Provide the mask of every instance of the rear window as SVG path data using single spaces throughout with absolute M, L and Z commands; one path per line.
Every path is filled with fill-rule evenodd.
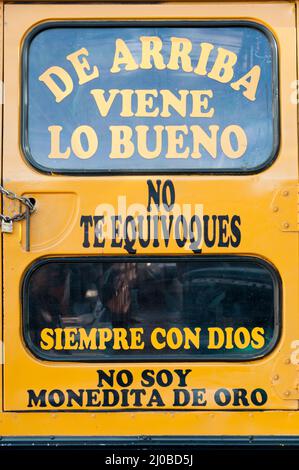
M 64 260 L 50 259 L 34 265 L 26 275 L 23 287 L 23 330 L 28 347 L 39 357 L 49 360 L 75 361 L 79 360 L 94 361 L 217 360 L 247 360 L 262 356 L 272 349 L 278 338 L 280 293 L 278 276 L 269 265 L 253 258 L 203 257 L 197 260 L 191 259 L 113 259 L 83 258 Z
M 235 173 L 257 171 L 270 165 L 277 153 L 279 129 L 278 117 L 277 54 L 275 41 L 271 33 L 263 27 L 251 22 L 214 21 L 183 24 L 171 22 L 150 24 L 133 23 L 66 22 L 40 26 L 27 35 L 23 50 L 23 84 L 22 144 L 26 158 L 37 168 L 46 172 L 69 173 L 140 173 L 187 172 Z

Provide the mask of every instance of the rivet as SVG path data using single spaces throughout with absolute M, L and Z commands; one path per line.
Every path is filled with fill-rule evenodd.
M 290 397 L 290 392 L 291 391 L 287 390 L 284 392 L 284 396 L 288 397 L 289 395 Z
M 285 192 L 284 190 L 282 194 L 284 195 L 282 196 L 286 196 L 285 197 L 289 195 L 289 191 L 285 190 Z
M 285 364 L 290 364 L 290 362 L 291 362 L 289 358 L 288 357 L 285 361 Z
M 274 375 L 273 378 L 273 380 L 278 380 L 279 379 L 279 375 Z
M 283 225 L 284 228 L 287 229 L 288 229 L 290 225 L 289 224 L 288 222 L 285 222 Z
M 278 212 L 279 208 L 276 206 L 273 207 L 273 212 Z

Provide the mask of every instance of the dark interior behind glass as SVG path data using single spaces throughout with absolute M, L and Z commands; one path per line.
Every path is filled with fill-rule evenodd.
M 26 275 L 23 288 L 23 324 L 25 339 L 29 347 L 36 355 L 49 360 L 98 360 L 188 360 L 249 359 L 263 355 L 272 348 L 278 337 L 279 289 L 277 278 L 272 268 L 265 263 L 252 258 L 211 257 L 189 258 L 174 259 L 147 259 L 105 260 L 94 257 L 87 262 L 86 258 L 67 260 L 49 260 L 35 265 Z M 130 339 L 131 330 L 142 331 L 143 349 L 114 349 L 113 340 L 105 344 L 105 349 L 75 348 L 83 328 L 86 335 L 92 331 L 96 335 L 102 330 L 109 334 L 121 331 Z M 222 347 L 210 348 L 210 334 L 208 328 L 218 328 L 215 338 L 220 346 L 219 330 L 233 332 L 239 328 L 239 343 L 245 344 L 244 333 L 245 329 L 251 334 L 255 327 L 263 330 L 264 344 L 258 348 L 254 342 L 246 346 L 229 348 L 225 341 Z M 73 348 L 60 349 L 56 348 L 45 349 L 41 345 L 41 332 L 46 329 L 53 336 L 56 328 L 63 340 L 66 331 L 71 331 Z M 186 331 L 194 335 L 201 327 L 199 348 L 191 340 L 185 348 Z

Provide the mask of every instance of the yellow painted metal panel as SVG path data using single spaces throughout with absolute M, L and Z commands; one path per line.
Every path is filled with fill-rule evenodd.
M 72 0 L 66 0 L 62 3 L 75 3 L 77 2 L 82 4 L 87 3 L 97 2 L 97 0 L 76 0 L 76 2 Z M 196 2 L 196 0 L 182 0 L 179 2 L 174 2 L 171 0 L 165 0 L 165 3 L 169 2 L 170 3 L 176 3 L 180 4 L 187 3 L 185 4 Z M 266 3 L 271 6 L 272 4 L 285 2 L 292 3 L 287 0 L 273 0 Z M 29 3 L 33 4 L 32 0 L 14 0 L 14 4 L 23 3 Z M 48 3 L 46 4 L 56 3 L 56 0 L 45 0 L 38 3 Z M 201 3 L 209 4 L 215 2 L 219 2 L 219 0 L 209 0 Z M 129 2 L 126 0 L 119 0 L 118 4 L 119 3 L 127 4 Z M 246 0 L 232 0 L 239 3 L 246 3 Z M 105 2 L 100 3 L 114 3 L 114 0 L 105 0 Z M 139 3 L 144 3 L 139 0 L 132 0 L 130 3 L 134 2 Z M 255 2 L 261 2 L 265 3 L 265 0 L 255 0 Z M 11 3 L 10 0 L 4 0 L 4 3 Z M 226 2 L 226 0 L 220 0 L 220 2 Z M 153 0 L 154 2 L 158 2 L 160 0 Z
M 154 412 L 92 413 L 45 412 L 35 413 L 3 413 L 0 418 L 2 436 L 28 436 L 32 437 L 39 436 L 89 436 L 99 437 L 112 436 L 144 436 L 148 435 L 159 436 L 226 436 L 253 436 L 257 435 L 264 436 L 298 436 L 299 415 L 296 411 L 279 411 L 257 412 L 252 411 L 200 412 Z
M 3 46 L 3 5 L 1 1 L 0 6 L 0 104 L 1 108 L 0 117 L 0 127 L 2 130 L 3 106 Z M 0 356 L 1 372 L 3 367 L 2 363 L 3 361 L 3 351 L 2 344 L 3 340 L 2 319 L 3 321 L 2 312 L 2 298 L 3 288 L 0 295 L 1 303 L 0 326 L 0 341 L 1 339 L 0 348 Z M 0 134 L 0 153 L 2 159 L 2 131 Z M 2 391 L 0 394 L 0 408 L 3 409 L 3 396 Z M 0 255 L 2 259 L 2 238 L 1 236 L 0 245 Z M 1 391 L 2 390 L 3 386 L 2 378 L 3 374 L 1 373 L 0 382 Z M 0 165 L 0 178 L 2 181 L 2 165 Z M 0 281 L 2 286 L 2 268 L 0 271 Z M 1 201 L 1 209 L 2 207 L 2 203 Z

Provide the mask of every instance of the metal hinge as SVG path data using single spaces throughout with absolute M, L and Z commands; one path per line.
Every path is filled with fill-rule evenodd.
M 297 184 L 283 186 L 275 195 L 272 202 L 271 206 L 271 210 L 278 225 L 280 229 L 285 232 L 299 232 L 299 185 Z
M 299 385 L 298 364 L 294 364 L 291 352 L 285 354 L 281 352 L 278 359 L 275 364 L 271 378 L 271 382 L 276 394 L 283 400 L 299 400 Z

